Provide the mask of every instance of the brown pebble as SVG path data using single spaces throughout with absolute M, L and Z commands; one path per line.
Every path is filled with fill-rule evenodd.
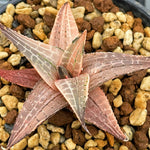
M 88 129 L 92 136 L 94 136 L 98 134 L 98 130 L 95 126 L 91 125 L 87 125 L 87 129 Z
M 119 122 L 120 119 L 120 113 L 119 109 L 115 107 L 113 110 L 116 118 Z
M 106 132 L 106 135 L 109 143 L 112 148 L 114 145 L 114 136 Z
M 143 125 L 138 127 L 138 130 L 142 131 L 143 133 L 147 134 L 148 130 L 150 126 L 150 116 L 147 116 L 146 119 L 145 123 Z
M 140 18 L 136 18 L 134 19 L 133 30 L 134 34 L 135 32 L 139 32 L 144 33 L 144 28 L 142 23 L 142 19 Z
M 39 8 L 43 8 L 42 7 L 41 5 L 33 5 L 32 7 L 33 11 L 38 11 Z
M 69 139 L 70 138 L 72 137 L 72 129 L 70 124 L 67 124 L 65 132 L 65 138 Z
M 13 109 L 14 110 L 9 111 L 5 117 L 4 116 L 5 123 L 10 124 L 14 124 L 17 116 L 18 114 L 18 112 L 17 111 Z
M 19 30 L 22 34 L 23 33 L 25 28 L 24 27 L 22 24 L 20 25 L 14 29 L 17 33 Z
M 110 105 L 112 105 L 114 98 L 115 98 L 113 94 L 111 93 L 109 93 L 106 95 L 108 100 L 109 100 Z
M 143 150 L 147 148 L 148 144 L 148 139 L 145 133 L 144 133 L 140 131 L 136 131 L 134 135 L 134 141 L 135 145 L 138 150 Z
M 17 17 L 17 19 L 19 23 L 24 25 L 26 27 L 30 28 L 34 28 L 35 24 L 35 20 L 30 17 L 29 15 L 25 14 L 19 14 Z
M 127 116 L 128 115 L 133 111 L 133 108 L 130 106 L 132 105 L 127 102 L 125 102 L 121 105 L 120 110 L 120 114 L 123 115 Z
M 100 16 L 98 17 L 96 17 L 91 20 L 90 19 L 91 26 L 92 24 L 92 29 L 101 33 L 103 32 L 104 18 Z
M 14 84 L 10 86 L 10 92 L 11 94 L 19 99 L 24 99 L 25 97 L 25 93 L 21 87 L 17 85 L 14 85 Z
M 94 8 L 91 1 L 83 0 L 75 0 L 74 3 L 74 7 L 83 6 L 85 9 L 87 14 L 88 13 L 95 11 L 94 10 Z
M 13 69 L 13 67 L 10 63 L 5 61 L 4 63 L 3 61 L 0 65 L 0 69 L 4 69 L 11 70 Z
M 60 145 L 55 145 L 57 146 L 55 146 L 50 150 L 61 150 Z
M 7 46 L 5 49 L 4 47 L 4 51 L 8 53 L 9 57 L 12 53 L 12 51 L 10 51 L 10 50 Z
M 113 3 L 112 0 L 93 0 L 93 3 L 96 8 L 100 11 L 103 12 L 107 12 L 113 7 Z
M 95 31 L 96 30 L 92 30 L 88 32 L 87 35 L 86 39 L 87 41 L 92 39 L 94 35 Z
M 74 129 L 72 130 L 73 138 L 73 142 L 81 146 L 83 146 L 86 141 L 84 134 L 81 130 L 77 129 L 79 130 Z
M 127 116 L 123 117 L 121 117 L 119 123 L 121 123 L 119 124 L 123 126 L 124 125 L 128 125 L 129 123 L 129 117 Z
M 80 32 L 83 32 L 85 29 L 89 32 L 91 29 L 91 24 L 87 21 L 82 18 L 77 18 L 76 21 L 77 26 Z
M 51 30 L 53 26 L 55 19 L 55 15 L 51 14 L 50 12 L 46 11 L 44 14 L 43 18 L 44 22 L 50 29 Z
M 92 52 L 93 48 L 92 50 L 92 45 L 90 41 L 86 41 L 84 49 L 86 53 L 88 53 Z
M 150 100 L 148 100 L 147 103 L 147 115 L 149 115 L 150 117 Z
M 62 110 L 56 113 L 55 115 L 50 118 L 49 118 L 48 122 L 54 125 L 58 126 L 62 126 L 70 123 L 74 120 L 73 115 L 69 110 L 63 109 L 65 110 Z
M 119 12 L 119 7 L 116 6 L 116 5 L 112 5 L 114 6 L 110 9 L 110 12 L 114 13 Z
M 42 0 L 27 0 L 27 3 L 31 5 L 36 5 L 40 4 Z
M 102 49 L 106 49 L 107 51 L 111 51 L 115 49 L 119 46 L 120 43 L 118 37 L 116 36 L 111 36 L 113 37 L 109 37 L 105 39 L 104 39 L 101 47 Z
M 122 142 L 124 146 L 127 146 L 129 150 L 137 150 L 133 144 L 134 143 L 132 143 L 128 141 L 126 142 Z

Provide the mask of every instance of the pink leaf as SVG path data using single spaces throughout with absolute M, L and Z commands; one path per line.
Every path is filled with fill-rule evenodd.
M 65 67 L 71 74 L 74 77 L 78 76 L 81 73 L 82 67 L 84 47 L 86 38 L 86 33 L 88 32 L 84 31 L 82 35 L 78 38 L 76 38 L 68 49 L 64 52 L 62 56 L 61 65 Z
M 29 69 L 17 70 L 6 70 L 0 69 L 0 76 L 5 79 L 11 82 L 19 85 L 22 86 L 30 88 L 34 88 L 33 87 L 36 83 L 38 81 L 41 79 L 37 72 L 33 69 Z
M 88 54 L 84 55 L 83 62 L 83 73 L 88 73 L 90 76 L 90 90 L 94 89 L 94 88 L 99 86 L 103 84 L 104 82 L 119 76 L 122 75 L 127 74 L 144 69 L 150 68 L 150 57 L 146 57 L 140 56 L 131 55 L 116 53 L 106 52 L 108 53 L 102 52 L 98 52 L 100 53 L 96 53 Z
M 89 79 L 89 75 L 87 74 L 83 74 L 79 76 L 74 78 L 62 79 L 55 82 L 56 87 L 57 87 L 62 94 L 68 102 L 76 115 L 79 120 L 87 132 L 89 133 L 87 128 L 85 127 L 84 118 L 84 114 L 85 110 L 86 102 L 88 98 L 88 91 Z
M 17 119 L 11 134 L 11 136 L 8 143 L 8 149 L 12 146 L 18 142 L 27 135 L 29 134 L 36 129 L 38 125 L 39 125 L 50 116 L 57 112 L 59 110 L 67 106 L 67 102 L 64 99 L 60 92 L 52 90 L 43 80 L 42 80 L 37 83 L 37 84 L 34 88 L 34 89 L 29 96 L 24 104 L 22 109 Z
M 127 138 L 123 133 L 120 128 L 114 115 L 107 98 L 102 90 L 98 87 L 89 93 L 89 98 L 87 102 L 87 105 L 85 113 L 85 119 L 91 123 L 104 130 L 115 136 L 117 138 L 123 140 L 127 140 Z
M 71 11 L 69 3 L 65 3 L 61 8 L 59 11 L 55 20 L 54 26 L 51 32 L 49 44 L 53 46 L 59 47 L 60 48 L 64 50 L 66 50 L 66 49 L 79 34 L 77 26 Z
M 57 48 L 43 43 L 29 38 L 22 35 L 10 29 L 5 27 L 1 24 L 0 23 L 0 28 L 7 38 L 13 42 L 18 48 L 27 58 L 30 62 L 35 68 L 40 75 L 48 85 L 55 89 L 54 81 L 56 80 L 58 76 L 57 74 L 57 70 L 56 66 L 60 58 L 63 53 L 63 51 Z

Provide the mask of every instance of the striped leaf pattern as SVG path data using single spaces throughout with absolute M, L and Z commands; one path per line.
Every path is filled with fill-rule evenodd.
M 77 77 L 65 79 L 62 79 L 55 82 L 56 87 L 58 88 L 61 93 L 65 98 L 73 110 L 79 120 L 84 128 L 89 133 L 86 127 L 85 126 L 84 119 L 84 115 L 86 104 L 86 102 L 88 98 L 89 80 L 89 75 L 87 74 L 83 74 Z

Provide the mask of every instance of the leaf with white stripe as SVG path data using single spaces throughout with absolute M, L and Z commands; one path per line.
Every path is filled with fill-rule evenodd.
M 55 82 L 56 87 L 57 87 L 62 94 L 68 102 L 71 107 L 79 120 L 86 131 L 88 132 L 88 131 L 85 125 L 84 119 L 84 115 L 86 104 L 86 102 L 88 98 L 89 79 L 89 75 L 87 74 L 83 74 L 79 76 L 74 78 L 62 79 Z
M 81 73 L 88 73 L 90 76 L 90 91 L 96 87 L 100 86 L 101 85 L 105 82 L 109 80 L 117 77 L 121 75 L 127 74 L 144 69 L 146 69 L 150 68 L 150 57 L 139 56 L 123 54 L 119 53 L 105 52 L 96 52 L 98 53 L 93 53 L 84 55 L 83 62 L 83 72 Z
M 0 28 L 7 38 L 13 42 L 18 48 L 27 58 L 30 62 L 32 64 L 43 79 L 49 86 L 55 89 L 54 81 L 56 80 L 58 76 L 57 74 L 57 70 L 56 66 L 59 60 L 63 53 L 64 52 L 60 49 L 43 43 L 29 38 L 22 35 L 10 29 L 5 27 L 1 24 L 0 23 Z
M 38 124 L 39 125 L 49 117 L 52 115 L 53 115 L 59 110 L 67 106 L 67 103 L 59 91 L 55 91 L 51 88 L 42 80 L 38 82 L 34 89 L 28 97 L 23 106 L 18 116 L 13 129 L 11 133 L 11 136 L 8 143 L 8 149 L 12 146 L 18 142 L 27 135 L 28 135 L 37 128 Z
M 101 129 L 107 132 L 108 132 L 113 135 L 117 138 L 121 140 L 128 140 L 126 136 L 124 135 L 119 126 L 113 112 L 108 100 L 103 91 L 98 87 L 89 93 L 89 98 L 87 102 L 87 106 L 85 112 L 85 120 L 86 120 L 91 123 L 95 125 Z
M 61 65 L 65 67 L 70 73 L 73 77 L 75 77 L 79 75 L 81 73 L 83 60 L 84 48 L 86 37 L 86 35 L 87 31 L 85 30 L 81 35 L 81 36 L 75 39 L 72 43 L 67 50 L 65 50 L 62 56 Z
M 58 13 L 56 17 L 55 22 L 53 28 L 51 32 L 49 44 L 53 46 L 59 47 L 60 48 L 64 50 L 66 50 L 66 49 L 79 34 L 78 30 L 74 17 L 73 17 L 71 9 L 69 3 L 65 3 L 61 8 Z

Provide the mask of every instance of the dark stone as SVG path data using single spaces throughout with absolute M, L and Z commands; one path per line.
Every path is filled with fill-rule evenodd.
M 5 122 L 4 127 L 5 131 L 7 131 L 10 135 L 13 128 L 14 125 L 12 124 L 6 124 Z

